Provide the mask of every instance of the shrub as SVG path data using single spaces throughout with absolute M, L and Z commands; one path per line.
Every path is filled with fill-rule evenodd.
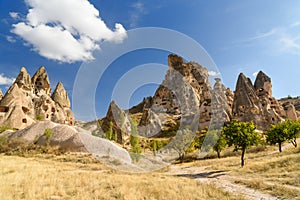
M 47 127 L 44 131 L 44 135 L 46 138 L 46 145 L 48 146 L 53 135 L 53 133 L 52 129 L 48 128 Z

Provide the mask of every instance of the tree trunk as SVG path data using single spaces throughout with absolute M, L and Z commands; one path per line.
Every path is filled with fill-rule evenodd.
M 295 148 L 297 147 L 297 143 L 296 138 L 291 141 Z
M 181 163 L 183 163 L 184 159 L 184 157 L 185 153 L 180 153 L 179 158 Z
M 220 151 L 217 151 L 217 155 L 219 159 L 221 158 L 220 153 Z
M 281 142 L 278 142 L 279 148 L 279 152 L 282 152 Z
M 244 157 L 246 148 L 243 147 L 242 149 L 241 162 L 241 167 L 245 166 L 244 165 Z

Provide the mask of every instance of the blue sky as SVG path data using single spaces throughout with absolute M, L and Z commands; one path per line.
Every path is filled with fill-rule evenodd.
M 71 97 L 74 82 L 76 75 L 82 64 L 90 62 L 97 50 L 106 51 L 100 47 L 102 42 L 121 45 L 126 38 L 126 32 L 134 28 L 149 27 L 162 27 L 178 31 L 192 38 L 204 47 L 216 64 L 222 77 L 224 84 L 234 90 L 238 75 L 241 71 L 254 80 L 254 74 L 261 69 L 273 79 L 273 95 L 278 98 L 289 95 L 296 96 L 300 95 L 298 84 L 300 68 L 300 1 L 296 0 L 283 1 L 275 0 L 252 0 L 246 1 L 230 0 L 226 1 L 178 0 L 154 0 L 150 1 L 142 0 L 135 1 L 119 0 L 58 0 L 48 1 L 36 0 L 16 1 L 0 0 L 0 86 L 5 92 L 8 86 L 18 74 L 21 67 L 25 66 L 31 75 L 42 65 L 47 68 L 53 90 L 57 81 L 62 81 Z M 151 49 L 145 49 L 132 52 L 122 56 L 111 64 L 100 79 L 96 93 L 96 113 L 99 118 L 105 114 L 112 95 L 112 91 L 119 79 L 136 66 L 148 63 L 159 63 L 166 65 L 169 52 Z M 157 84 L 148 84 L 135 91 L 129 100 L 132 105 L 142 100 L 144 96 L 153 95 Z M 162 67 L 161 72 L 156 75 L 162 79 L 167 68 Z M 31 15 L 27 14 L 31 8 Z

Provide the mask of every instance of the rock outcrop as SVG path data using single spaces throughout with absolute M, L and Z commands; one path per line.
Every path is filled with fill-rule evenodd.
M 257 125 L 258 129 L 264 130 L 268 129 L 271 124 L 276 124 L 282 122 L 285 118 L 297 119 L 300 115 L 294 103 L 286 103 L 282 106 L 272 95 L 272 83 L 271 78 L 261 71 L 258 74 L 254 83 L 242 73 L 239 75 L 234 93 L 223 85 L 220 78 L 216 78 L 213 88 L 211 86 L 207 69 L 195 62 L 186 62 L 179 56 L 172 54 L 168 56 L 168 62 L 169 68 L 162 83 L 156 91 L 153 97 L 147 97 L 139 104 L 129 109 L 127 114 L 113 102 L 110 106 L 109 110 L 103 121 L 102 128 L 104 131 L 108 131 L 110 122 L 112 122 L 114 131 L 118 133 L 118 137 L 122 137 L 130 135 L 130 130 L 129 125 L 124 126 L 129 128 L 122 131 L 120 124 L 124 124 L 124 119 L 128 120 L 129 124 L 129 115 L 135 119 L 138 119 L 138 125 L 139 135 L 145 137 L 156 137 L 162 134 L 179 127 L 183 128 L 188 127 L 194 130 L 196 128 L 190 126 L 196 123 L 194 121 L 198 116 L 199 122 L 196 129 L 200 130 L 207 129 L 210 127 L 219 128 L 234 119 L 244 122 L 252 121 Z M 121 120 L 111 116 L 122 116 L 123 123 L 117 122 Z M 116 114 L 111 114 L 114 107 Z M 300 99 L 298 104 L 300 109 Z
M 286 112 L 287 117 L 291 119 L 294 119 L 295 115 L 293 114 L 297 113 L 296 114 L 297 119 L 300 119 L 300 96 L 294 98 L 293 97 L 289 97 L 280 99 L 279 102 L 283 107 Z
M 125 143 L 129 139 L 131 131 L 131 123 L 130 118 L 113 100 L 110 104 L 108 111 L 105 118 L 101 119 L 99 121 L 102 131 L 105 133 L 112 130 L 113 134 L 116 134 L 116 141 L 121 144 Z
M 261 71 L 257 75 L 254 85 L 252 84 L 251 80 L 241 73 L 238 79 L 235 92 L 232 113 L 233 111 L 233 118 L 242 121 L 253 121 L 257 125 L 259 129 L 265 130 L 269 128 L 270 124 L 276 124 L 282 122 L 286 118 L 286 114 L 282 107 L 279 103 L 272 95 L 272 85 L 270 77 L 269 77 Z
M 13 132 L 7 133 L 7 137 L 12 141 L 17 138 L 18 140 L 22 140 L 27 143 L 34 143 L 40 145 L 45 145 L 56 146 L 60 149 L 64 151 L 91 153 L 92 154 L 100 159 L 105 159 L 110 158 L 116 161 L 131 164 L 132 160 L 128 152 L 115 144 L 109 141 L 98 137 L 92 136 L 90 132 L 75 126 L 70 126 L 62 124 L 58 124 L 50 121 L 43 121 L 41 122 L 35 123 L 29 126 L 24 129 Z M 52 135 L 45 136 L 45 130 L 50 129 Z
M 70 108 L 70 102 L 67 94 L 62 84 L 58 83 L 52 99 L 49 93 L 51 93 L 51 89 L 48 75 L 44 67 L 39 68 L 32 79 L 25 68 L 23 66 L 13 85 L 8 90 L 0 102 L 0 125 L 5 125 L 17 129 L 22 129 L 40 120 L 47 120 L 63 124 L 74 125 L 74 119 L 73 114 Z

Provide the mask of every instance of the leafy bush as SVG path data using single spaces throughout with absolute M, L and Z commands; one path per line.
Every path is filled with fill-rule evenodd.
M 53 135 L 53 133 L 52 129 L 48 128 L 47 127 L 44 131 L 44 135 L 46 138 L 46 145 L 48 146 Z
M 36 116 L 36 120 L 40 121 L 44 120 L 44 116 L 40 114 Z

